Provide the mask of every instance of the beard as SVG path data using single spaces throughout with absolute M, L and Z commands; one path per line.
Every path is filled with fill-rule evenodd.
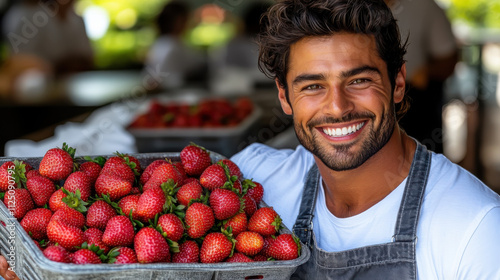
M 326 166 L 335 171 L 344 171 L 354 169 L 360 166 L 381 149 L 389 140 L 393 133 L 396 122 L 393 104 L 391 109 L 384 112 L 381 119 L 379 128 L 365 126 L 364 129 L 370 129 L 367 137 L 348 144 L 323 144 L 317 139 L 321 136 L 316 132 L 314 127 L 317 125 L 338 123 L 364 119 L 371 119 L 373 124 L 375 119 L 375 115 L 371 113 L 355 113 L 347 115 L 340 119 L 325 117 L 323 118 L 310 120 L 305 127 L 294 121 L 295 132 L 300 143 L 308 150 L 322 161 Z M 359 152 L 352 151 L 353 146 L 360 142 L 361 146 Z

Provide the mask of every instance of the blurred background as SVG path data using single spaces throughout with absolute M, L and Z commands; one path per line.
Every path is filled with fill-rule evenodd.
M 259 29 L 258 20 L 270 1 L 216 0 L 183 0 L 179 2 L 159 0 L 0 0 L 0 20 L 2 35 L 0 49 L 0 156 L 41 156 L 49 148 L 67 142 L 83 154 L 122 152 L 154 152 L 177 151 L 192 140 L 228 157 L 254 142 L 262 142 L 280 148 L 292 148 L 297 144 L 291 129 L 291 120 L 281 112 L 274 83 L 257 70 L 257 51 L 254 38 Z M 429 62 L 414 66 L 410 90 L 424 92 L 413 96 L 415 105 L 411 118 L 403 119 L 403 127 L 433 150 L 443 153 L 500 192 L 500 13 L 500 0 L 433 0 L 423 6 L 425 1 L 395 0 L 387 1 L 401 25 L 402 35 L 408 35 L 411 48 L 423 49 L 423 45 L 435 50 L 407 59 L 409 64 L 420 60 Z M 425 124 L 431 128 L 428 132 L 411 131 Z M 407 15 L 419 5 L 423 13 Z M 436 118 L 428 120 L 430 108 L 434 108 Z M 436 16 L 428 16 L 428 12 L 437 7 Z M 160 121 L 153 119 L 149 113 L 160 117 Z M 435 30 L 452 35 L 441 36 Z M 417 96 L 428 96 L 423 101 Z

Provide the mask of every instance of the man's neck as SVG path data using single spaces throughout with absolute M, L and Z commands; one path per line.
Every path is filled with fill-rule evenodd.
M 403 132 L 396 127 L 395 131 L 387 144 L 378 152 L 369 159 L 361 166 L 352 170 L 338 172 L 330 169 L 326 166 L 320 160 L 316 158 L 316 162 L 322 175 L 327 207 L 333 215 L 340 218 L 353 216 L 363 212 L 380 201 L 401 184 L 401 183 L 408 175 L 415 151 L 416 147 L 416 143 Z

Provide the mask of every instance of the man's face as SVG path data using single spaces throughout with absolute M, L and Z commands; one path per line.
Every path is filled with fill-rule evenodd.
M 404 68 L 397 76 L 395 93 L 391 95 L 391 87 L 385 63 L 378 55 L 374 38 L 370 36 L 357 34 L 341 33 L 329 36 L 304 38 L 291 46 L 287 82 L 290 103 L 287 102 L 285 89 L 279 87 L 279 95 L 283 110 L 288 114 L 293 114 L 295 130 L 300 143 L 320 159 L 330 169 L 339 171 L 357 168 L 384 146 L 392 136 L 396 122 L 393 102 L 400 102 L 404 94 Z

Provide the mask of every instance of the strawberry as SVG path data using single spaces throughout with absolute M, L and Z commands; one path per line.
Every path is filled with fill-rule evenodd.
M 239 213 L 229 219 L 224 221 L 223 226 L 224 229 L 228 230 L 229 227 L 231 227 L 231 231 L 233 235 L 234 236 L 238 236 L 238 234 L 242 232 L 247 230 L 247 223 L 248 225 L 247 215 L 244 213 Z
M 270 257 L 269 252 L 270 245 L 275 241 L 274 236 L 267 236 L 265 237 L 264 238 L 264 244 L 262 249 L 259 255 L 262 255 L 266 257 L 266 259 Z
M 237 179 L 233 182 L 233 186 L 232 187 L 237 194 L 241 195 L 243 193 L 243 189 L 241 181 L 238 179 Z
M 226 171 L 221 165 L 217 164 L 212 164 L 204 170 L 202 174 L 200 176 L 200 181 L 201 185 L 211 191 L 217 188 L 221 188 L 228 180 L 227 176 Z
M 88 201 L 89 198 L 91 194 L 92 188 L 92 182 L 90 178 L 89 178 L 87 174 L 81 171 L 78 171 L 71 173 L 67 178 L 64 183 L 64 188 L 70 192 L 75 193 L 78 189 L 80 193 L 80 198 L 84 201 Z
M 164 192 L 160 187 L 154 187 L 143 192 L 140 196 L 137 205 L 137 215 L 141 221 L 146 222 L 151 219 L 152 219 L 158 214 L 162 212 L 166 199 Z
M 146 227 L 139 230 L 134 239 L 134 247 L 137 255 L 138 263 L 151 263 L 166 262 L 170 258 L 169 245 L 160 232 L 153 228 Z
M 54 181 L 64 180 L 73 171 L 74 163 L 74 159 L 75 149 L 70 147 L 65 143 L 63 143 L 63 148 L 53 148 L 48 150 L 43 157 L 39 165 L 39 171 L 40 175 L 44 176 Z
M 184 232 L 184 226 L 180 218 L 174 214 L 170 213 L 169 214 L 165 214 L 160 216 L 158 220 L 158 225 L 162 230 L 164 234 L 163 236 L 173 241 L 177 242 L 182 236 Z
M 79 166 L 79 171 L 80 171 L 86 174 L 89 179 L 91 183 L 91 185 L 95 184 L 95 182 L 100 173 L 102 169 L 101 164 L 100 166 L 97 162 L 91 161 L 86 161 Z
M 232 256 L 226 259 L 226 262 L 254 262 L 254 260 L 243 254 L 239 252 L 235 252 Z
M 250 217 L 254 214 L 257 209 L 257 205 L 253 198 L 247 194 L 243 196 L 244 210 L 247 216 Z
M 117 246 L 127 246 L 132 245 L 135 233 L 133 225 L 129 218 L 121 215 L 118 215 L 111 218 L 107 223 L 106 228 L 102 237 L 102 241 L 107 245 L 112 247 Z
M 88 208 L 86 218 L 86 227 L 95 227 L 99 229 L 104 231 L 108 220 L 117 215 L 117 214 L 114 208 L 103 200 L 97 200 Z
M 130 183 L 132 185 L 135 180 L 135 174 L 131 167 L 129 166 L 124 158 L 118 156 L 114 156 L 107 159 L 100 173 L 100 176 L 104 174 L 112 174 L 117 176 Z
M 39 176 L 41 176 L 38 170 L 31 170 L 27 171 L 25 175 L 26 177 L 26 179 L 28 179 L 32 177 Z
M 256 232 L 263 236 L 267 236 L 276 234 L 281 227 L 281 219 L 274 209 L 271 207 L 262 207 L 257 210 L 250 218 L 248 224 L 248 230 Z
M 165 160 L 155 160 L 147 166 L 143 172 L 140 177 L 140 181 L 141 185 L 144 185 L 149 180 L 155 169 L 161 165 L 169 163 Z
M 143 171 L 140 161 L 135 157 L 131 155 L 126 154 L 122 154 L 117 152 L 116 154 L 124 159 L 127 164 L 133 171 L 135 175 L 138 175 L 142 173 Z
M 67 204 L 62 201 L 63 198 L 67 196 L 63 191 L 64 190 L 60 189 L 54 192 L 49 199 L 49 206 L 50 210 L 54 212 L 61 208 L 69 207 L 67 205 Z
M 103 233 L 100 229 L 96 228 L 89 228 L 84 231 L 84 239 L 85 241 L 89 246 L 94 245 L 100 248 L 105 253 L 106 253 L 110 250 L 109 246 L 105 244 L 102 240 Z
M 23 218 L 20 223 L 26 232 L 30 235 L 32 239 L 37 240 L 41 240 L 46 238 L 47 234 L 46 229 L 53 213 L 49 209 L 43 208 L 36 208 L 27 212 Z
M 56 190 L 55 184 L 49 179 L 45 177 L 41 176 L 36 176 L 31 178 L 26 181 L 26 185 L 36 206 L 40 207 L 48 203 L 51 196 Z
M 268 261 L 268 257 L 267 257 L 262 254 L 258 254 L 253 257 L 253 261 Z
M 0 192 L 4 192 L 8 191 L 9 187 L 14 188 L 21 187 L 22 182 L 26 182 L 26 175 L 27 169 L 26 164 L 21 161 L 13 160 L 15 161 L 8 161 L 3 163 L 0 167 Z
M 108 260 L 109 263 L 120 264 L 125 264 L 136 263 L 138 262 L 136 253 L 133 249 L 126 247 L 115 247 L 110 251 L 108 255 L 112 255 L 112 257 L 115 253 L 113 252 L 117 252 L 117 256 L 113 257 Z
M 181 184 L 183 180 L 182 176 L 172 164 L 168 163 L 160 166 L 156 168 L 150 178 L 147 182 L 143 187 L 143 191 L 152 188 L 161 186 L 161 184 L 167 182 L 170 178 L 176 184 Z
M 285 233 L 277 236 L 274 241 L 270 244 L 267 253 L 273 258 L 277 260 L 289 260 L 296 259 L 299 255 L 301 246 L 299 241 L 297 237 L 296 237 L 291 234 Z
M 43 251 L 43 255 L 44 253 L 45 257 L 52 261 L 64 263 L 71 263 L 71 259 L 70 259 L 68 250 L 61 246 L 55 245 L 48 245 Z
M 248 256 L 253 256 L 260 252 L 262 249 L 264 245 L 264 238 L 259 234 L 255 232 L 248 231 L 244 231 L 236 236 L 236 250 Z
M 185 221 L 188 235 L 192 238 L 198 238 L 203 236 L 215 223 L 215 218 L 212 209 L 207 205 L 199 202 L 195 202 L 187 208 L 185 216 Z
M 221 262 L 225 259 L 231 255 L 234 243 L 224 234 L 220 232 L 212 232 L 206 235 L 201 246 L 200 253 L 200 261 L 203 263 L 214 263 Z
M 185 171 L 182 162 L 179 161 L 177 162 L 172 163 L 172 164 L 181 175 L 183 179 L 182 182 L 186 179 L 188 178 L 188 176 Z
M 73 253 L 73 263 L 78 264 L 97 264 L 102 263 L 101 259 L 100 259 L 99 255 L 89 249 L 80 249 Z
M 210 203 L 210 206 L 212 209 L 216 218 L 220 220 L 224 220 L 230 218 L 238 213 L 242 208 L 242 203 L 238 195 L 234 192 L 230 190 L 226 189 L 217 188 L 211 192 L 209 199 Z
M 72 208 L 67 207 L 69 208 L 62 208 L 58 210 L 52 215 L 51 220 L 51 221 L 56 220 L 64 223 L 78 228 L 82 228 L 85 224 L 85 216 L 80 212 Z
M 259 204 L 263 197 L 264 191 L 263 186 L 259 183 L 254 181 L 246 180 L 244 181 L 250 182 L 248 185 L 247 194 L 253 198 L 256 204 Z
M 242 179 L 242 174 L 240 169 L 234 162 L 229 159 L 222 159 L 217 162 L 218 163 L 220 162 L 226 165 L 228 167 L 230 176 L 235 176 L 239 179 Z
M 181 186 L 179 190 L 177 191 L 176 196 L 178 203 L 185 206 L 188 206 L 189 202 L 193 199 L 195 200 L 200 198 L 203 193 L 203 189 L 201 185 L 197 179 L 191 178 L 193 179 L 188 181 L 188 182 Z
M 185 171 L 189 176 L 200 176 L 205 169 L 211 165 L 211 160 L 209 152 L 205 149 L 201 147 L 194 144 L 192 144 L 183 148 L 180 153 L 180 158 Z
M 101 172 L 101 173 L 97 179 L 95 185 L 95 190 L 97 195 L 102 197 L 104 195 L 108 195 L 112 201 L 116 201 L 130 193 L 132 189 L 132 182 L 131 182 L 115 173 L 105 173 Z
M 57 220 L 51 220 L 47 226 L 47 235 L 49 240 L 60 245 L 69 250 L 75 249 L 77 247 L 81 246 L 84 241 L 84 236 L 82 230 L 76 227 L 67 224 L 61 221 Z
M 5 206 L 9 209 L 11 215 L 20 220 L 24 217 L 27 212 L 35 207 L 33 201 L 29 192 L 27 189 L 12 189 L 5 193 L 4 202 Z
M 191 240 L 186 240 L 186 241 L 182 243 L 179 247 L 179 252 L 173 253 L 172 258 L 172 263 L 195 263 L 199 262 L 199 252 L 200 250 L 198 245 L 195 241 Z
M 140 194 L 131 194 L 124 197 L 118 202 L 118 206 L 122 211 L 127 216 L 131 215 L 132 219 L 136 220 L 140 217 L 137 213 L 138 202 L 140 197 Z

